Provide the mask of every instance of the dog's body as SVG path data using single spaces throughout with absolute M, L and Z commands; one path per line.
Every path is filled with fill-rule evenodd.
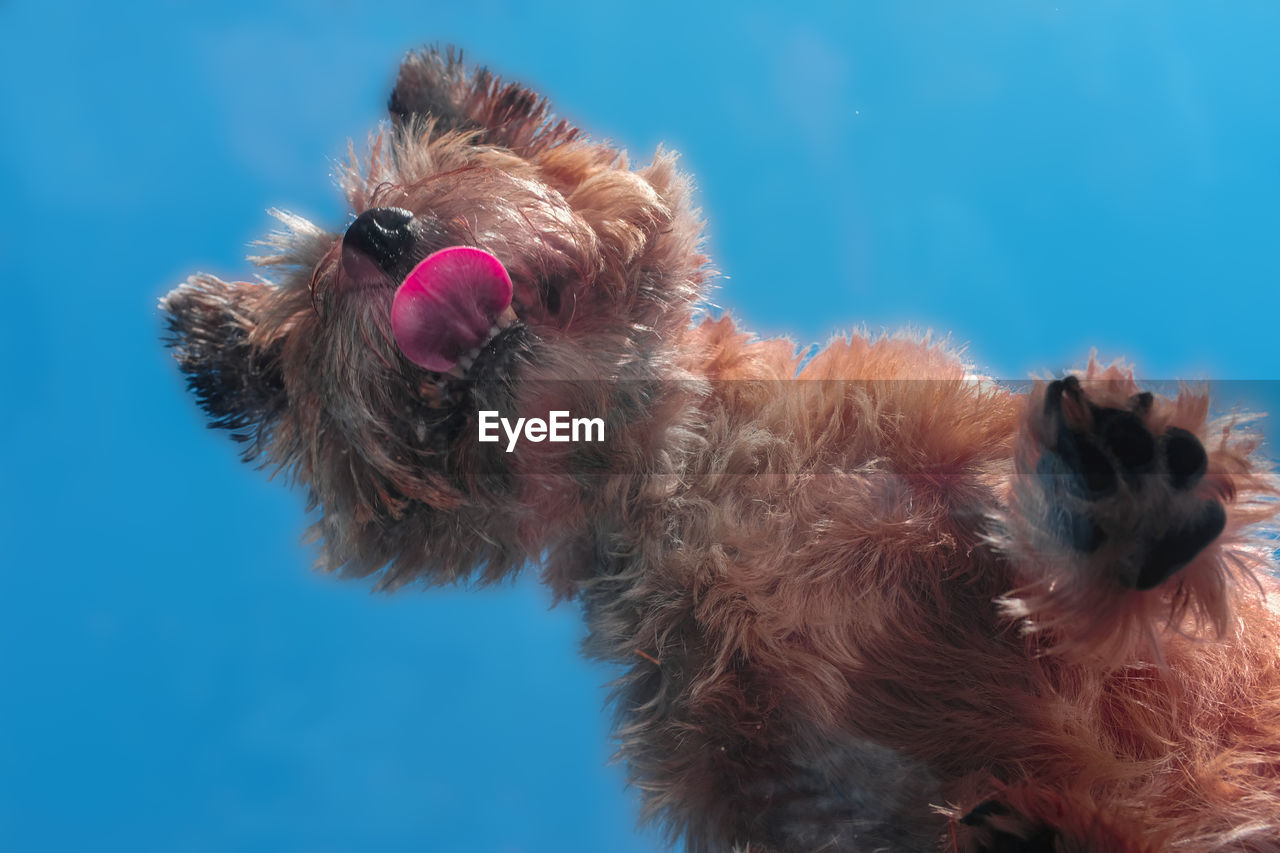
M 1185 390 L 1174 400 L 1142 393 L 1127 370 L 1097 367 L 1021 394 L 976 377 L 946 348 L 912 338 L 838 340 L 805 365 L 787 342 L 751 340 L 727 320 L 693 322 L 707 274 L 686 183 L 668 154 L 633 172 L 620 154 L 549 118 L 543 101 L 430 51 L 407 59 L 391 100 L 392 130 L 345 183 L 357 219 L 339 236 L 292 217 L 267 263 L 286 270 L 278 286 L 195 277 L 164 300 L 179 361 L 211 417 L 249 443 L 247 454 L 288 470 L 309 488 L 328 567 L 397 584 L 502 578 L 533 560 L 558 596 L 584 602 L 590 654 L 626 667 L 616 694 L 621 751 L 651 813 L 694 850 L 1280 850 L 1280 632 L 1269 544 L 1256 530 L 1275 513 L 1276 481 L 1232 422 L 1207 423 L 1207 399 Z M 603 420 L 604 442 L 489 444 L 476 440 L 479 410 L 529 418 L 560 411 Z

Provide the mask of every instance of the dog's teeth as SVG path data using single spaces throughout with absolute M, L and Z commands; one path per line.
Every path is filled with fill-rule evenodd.
M 506 328 L 517 319 L 509 306 L 491 327 L 485 340 L 458 359 L 453 368 L 447 371 L 448 375 L 458 378 L 466 378 L 466 374 L 486 347 Z

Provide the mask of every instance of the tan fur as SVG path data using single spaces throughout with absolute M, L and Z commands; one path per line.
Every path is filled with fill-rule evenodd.
M 1168 588 L 1124 595 L 1104 583 L 1085 584 L 1062 554 L 1035 552 L 1033 542 L 1004 539 L 1009 551 L 984 553 L 981 532 L 992 513 L 1016 536 L 1019 520 L 999 503 L 1016 477 L 1009 460 L 1037 394 L 1026 400 L 965 378 L 965 366 L 937 346 L 901 339 L 835 341 L 791 382 L 774 381 L 795 369 L 794 357 L 774 344 L 731 337 L 723 321 L 702 328 L 695 337 L 718 342 L 707 358 L 717 375 L 762 383 L 729 382 L 710 418 L 731 433 L 749 423 L 757 438 L 736 441 L 754 476 L 726 480 L 704 470 L 690 476 L 690 492 L 717 510 L 697 516 L 707 553 L 685 557 L 696 566 L 677 568 L 667 595 L 694 597 L 718 657 L 710 681 L 736 679 L 735 654 L 749 659 L 772 699 L 767 717 L 802 714 L 816 726 L 849 728 L 905 752 L 950 778 L 986 777 L 1016 782 L 1044 797 L 1084 798 L 1096 798 L 1129 832 L 1126 849 L 1149 849 L 1144 840 L 1166 833 L 1186 850 L 1280 850 L 1280 717 L 1276 619 L 1263 594 L 1276 595 L 1266 543 L 1246 540 L 1243 530 L 1274 512 L 1274 480 L 1249 466 L 1250 440 L 1235 441 L 1230 426 L 1220 425 L 1204 490 L 1233 495 L 1227 532 Z M 1209 434 L 1201 399 L 1187 393 L 1158 407 L 1156 415 Z M 1073 815 L 1058 825 L 1069 834 L 1086 826 Z M 756 724 L 760 708 L 747 708 L 740 729 Z M 655 633 L 650 648 L 659 659 L 669 654 Z M 733 712 L 723 701 L 709 706 L 711 715 Z M 1060 583 L 1073 581 L 1084 588 L 1064 596 Z M 1101 849 L 1074 838 L 1065 849 Z M 1118 645 L 1108 635 L 1135 631 Z
M 620 749 L 647 810 L 694 851 L 835 849 L 1280 851 L 1280 649 L 1271 543 L 1260 531 L 1276 515 L 1277 482 L 1240 420 L 1210 421 L 1207 396 L 1191 389 L 1152 402 L 1143 422 L 1157 438 L 1173 427 L 1194 434 L 1208 451 L 1208 473 L 1190 490 L 1128 484 L 1086 508 L 1106 521 L 1107 542 L 1088 555 L 1063 544 L 1052 523 L 1066 501 L 1036 469 L 1057 438 L 1043 381 L 1028 395 L 980 378 L 947 346 L 915 335 L 837 338 L 804 366 L 790 342 L 755 340 L 727 319 L 693 321 L 708 273 L 686 179 L 666 152 L 646 167 L 558 122 L 532 93 L 465 69 L 452 55 L 425 53 L 407 61 L 391 105 L 396 124 L 343 179 L 354 213 L 391 204 L 432 220 L 447 240 L 489 250 L 509 269 L 526 338 L 494 374 L 456 381 L 410 365 L 397 350 L 388 323 L 391 289 L 353 286 L 341 271 L 341 237 L 289 216 L 263 263 L 282 272 L 279 285 L 239 285 L 198 277 L 167 297 L 176 351 L 206 409 L 249 442 L 247 453 L 285 470 L 309 490 L 326 567 L 361 576 L 379 572 L 382 586 L 502 578 L 533 560 L 559 598 L 579 598 L 588 618 L 587 652 L 625 667 L 616 692 Z M 610 439 L 600 448 L 526 444 L 508 457 L 475 442 L 474 407 L 484 398 L 531 417 L 559 408 L 607 419 Z M 1225 530 L 1184 567 L 1150 590 L 1126 588 L 1114 576 L 1141 536 L 1155 536 L 1195 508 L 1217 501 L 1226 508 Z M 1128 367 L 1088 365 L 1079 385 L 1094 405 L 1122 409 L 1141 391 Z M 1065 423 L 1083 432 L 1098 428 L 1096 409 L 1064 396 Z

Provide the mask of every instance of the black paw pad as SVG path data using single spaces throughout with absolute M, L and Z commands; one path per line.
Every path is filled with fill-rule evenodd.
M 1118 482 L 1116 471 L 1108 456 L 1097 444 L 1091 436 L 1071 430 L 1064 425 L 1060 429 L 1055 447 L 1052 452 L 1043 454 L 1036 471 L 1043 476 L 1054 476 L 1061 477 L 1068 493 L 1085 500 L 1094 501 L 1099 500 L 1115 492 Z
M 1171 530 L 1162 537 L 1151 542 L 1133 585 L 1137 590 L 1149 590 L 1162 583 L 1193 559 L 1220 535 L 1225 527 L 1226 515 L 1224 508 L 1217 501 L 1209 500 L 1203 503 L 1200 512 L 1188 523 Z
M 1207 455 L 1201 443 L 1192 433 L 1178 427 L 1170 427 L 1166 432 L 1164 438 L 1164 452 L 1172 484 L 1176 489 L 1183 490 L 1191 488 L 1199 482 L 1207 470 Z
M 1072 434 L 1071 440 L 1074 447 L 1074 461 L 1076 469 L 1084 484 L 1087 497 L 1092 500 L 1098 500 L 1115 492 L 1118 482 L 1116 472 L 1106 455 L 1090 437 L 1082 434 Z
M 1209 461 L 1204 446 L 1193 433 L 1174 426 L 1154 435 L 1147 424 L 1156 401 L 1150 392 L 1135 392 L 1122 407 L 1099 406 L 1090 400 L 1078 378 L 1070 377 L 1049 383 L 1044 404 L 1046 443 L 1035 468 L 1050 504 L 1045 520 L 1046 530 L 1065 546 L 1087 556 L 1107 546 L 1117 582 L 1128 589 L 1149 590 L 1158 587 L 1191 562 L 1225 530 L 1226 513 L 1219 501 L 1200 499 L 1190 492 L 1206 475 Z
M 1060 835 L 1051 828 L 1042 824 L 1023 828 L 1029 822 L 1015 814 L 1005 805 L 995 800 L 986 800 L 959 819 L 959 822 L 978 831 L 977 845 L 975 849 L 984 853 L 1055 853 Z
M 1008 807 L 996 800 L 986 800 L 976 806 L 960 819 L 961 823 L 968 826 L 982 826 L 990 816 L 1004 816 L 1010 813 Z
M 1090 501 L 1100 500 L 1115 491 L 1118 482 L 1113 466 L 1105 455 L 1089 437 L 1068 431 L 1064 428 L 1054 449 L 1043 453 L 1037 463 L 1036 472 L 1049 485 L 1062 488 L 1069 494 L 1077 498 Z
M 1121 475 L 1132 488 L 1141 488 L 1143 476 L 1155 472 L 1158 459 L 1156 439 L 1147 428 L 1143 419 L 1153 405 L 1153 396 L 1147 392 L 1136 393 L 1129 400 L 1130 409 L 1095 406 L 1085 398 L 1078 379 L 1069 377 L 1050 383 L 1046 393 L 1045 413 L 1057 429 L 1051 451 L 1059 457 L 1062 470 L 1053 473 L 1073 475 L 1076 481 L 1066 480 L 1068 492 L 1084 500 L 1095 501 L 1108 497 L 1116 491 Z M 1064 409 L 1064 401 L 1069 399 L 1075 404 L 1076 414 L 1070 419 Z
M 1156 461 L 1156 442 L 1138 415 L 1127 411 L 1100 408 L 1094 410 L 1095 426 L 1102 443 L 1116 458 L 1127 480 L 1136 485 L 1141 482 L 1138 475 L 1147 474 L 1154 470 Z

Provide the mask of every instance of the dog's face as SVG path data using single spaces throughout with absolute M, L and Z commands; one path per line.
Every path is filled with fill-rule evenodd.
M 548 118 L 547 104 L 518 85 L 502 86 L 485 71 L 468 72 L 453 55 L 429 51 L 406 59 L 390 101 L 391 125 L 376 137 L 364 166 L 353 163 L 342 180 L 354 217 L 341 232 L 328 232 L 298 217 L 278 213 L 287 230 L 269 237 L 270 256 L 254 260 L 278 273 L 279 281 L 247 284 L 198 275 L 165 297 L 172 348 L 212 421 L 246 443 L 245 456 L 288 471 L 309 489 L 327 566 L 363 575 L 389 566 L 382 583 L 393 585 L 418 577 L 446 582 L 480 565 L 492 579 L 547 547 L 557 525 L 572 525 L 587 512 L 579 493 L 584 470 L 606 471 L 659 452 L 670 411 L 660 387 L 677 371 L 676 353 L 704 278 L 697 217 L 687 205 L 687 184 L 668 155 L 634 172 L 620 153 Z M 545 416 L 553 409 L 605 420 L 605 442 L 588 447 L 525 443 L 515 451 L 478 441 L 477 412 L 490 409 L 509 419 Z

